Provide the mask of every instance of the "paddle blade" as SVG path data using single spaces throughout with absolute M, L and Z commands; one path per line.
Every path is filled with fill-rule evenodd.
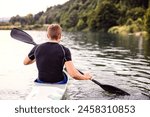
M 109 85 L 102 84 L 97 81 L 93 79 L 92 80 L 93 82 L 98 85 L 103 89 L 108 92 L 111 93 L 119 95 L 130 95 L 130 94 L 124 91 L 123 90 L 113 86 Z
M 36 44 L 33 40 L 31 36 L 27 33 L 19 29 L 15 28 L 14 27 L 11 31 L 10 36 L 11 34 L 11 37 L 20 41 L 30 44 L 36 45 Z

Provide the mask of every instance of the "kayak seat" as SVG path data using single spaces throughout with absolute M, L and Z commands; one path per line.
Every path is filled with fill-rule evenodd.
M 50 83 L 42 81 L 41 80 L 37 78 L 34 82 L 39 83 L 54 84 L 66 84 L 68 80 L 68 78 L 66 74 L 64 72 L 64 79 L 61 81 L 54 83 Z

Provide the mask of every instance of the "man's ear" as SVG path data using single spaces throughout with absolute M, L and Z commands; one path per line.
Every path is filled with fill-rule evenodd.
M 58 39 L 61 39 L 61 35 L 62 37 L 61 32 L 58 37 Z

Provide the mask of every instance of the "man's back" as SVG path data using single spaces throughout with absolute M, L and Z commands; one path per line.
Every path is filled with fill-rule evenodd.
M 46 82 L 57 82 L 63 80 L 63 71 L 62 73 L 64 62 L 64 55 L 63 51 L 61 47 L 58 43 L 48 42 L 43 44 L 42 44 L 37 47 L 34 54 L 35 55 L 37 67 L 39 71 L 39 79 Z

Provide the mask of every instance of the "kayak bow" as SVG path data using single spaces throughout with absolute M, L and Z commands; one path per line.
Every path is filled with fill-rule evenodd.
M 53 83 L 54 84 L 46 83 L 37 83 L 35 82 L 32 90 L 28 96 L 27 96 L 26 100 L 61 100 L 63 97 L 66 91 L 67 86 L 68 82 L 67 80 L 67 83 L 63 84 L 59 84 Z M 67 73 L 67 77 L 69 81 L 68 75 Z

